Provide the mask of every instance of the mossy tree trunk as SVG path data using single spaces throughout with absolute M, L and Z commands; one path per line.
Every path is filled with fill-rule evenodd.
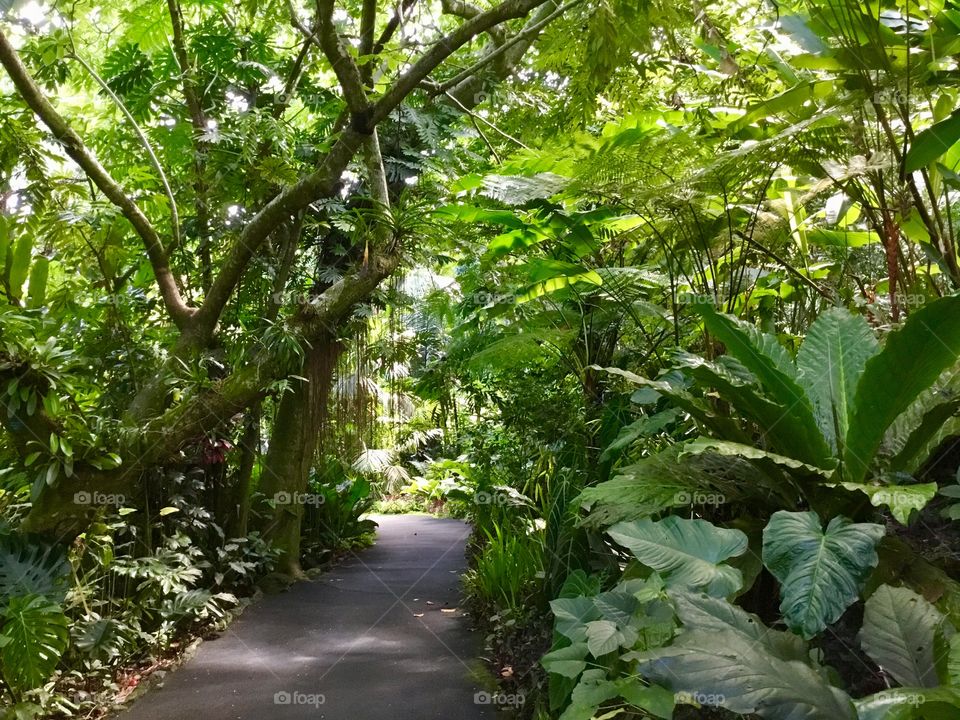
M 310 469 L 326 417 L 331 385 L 342 346 L 336 339 L 329 337 L 314 343 L 306 350 L 302 373 L 303 380 L 292 380 L 290 389 L 283 394 L 274 420 L 273 429 L 260 481 L 260 489 L 267 503 L 274 506 L 266 511 L 268 517 L 263 534 L 282 552 L 277 570 L 293 577 L 301 577 L 303 573 L 300 564 L 300 545 L 304 495 L 307 489 Z

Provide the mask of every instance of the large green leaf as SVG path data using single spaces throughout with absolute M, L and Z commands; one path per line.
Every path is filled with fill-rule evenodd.
M 863 493 L 869 497 L 871 504 L 875 507 L 885 506 L 889 507 L 892 515 L 902 524 L 907 524 L 912 513 L 923 509 L 937 493 L 937 483 L 929 483 L 909 485 L 874 485 L 851 483 L 844 482 L 839 485 L 845 489 Z
M 905 157 L 905 164 L 907 172 L 913 172 L 929 165 L 946 152 L 960 139 L 960 111 L 956 111 L 946 118 L 917 134 Z
M 798 424 L 795 416 L 785 412 L 783 406 L 766 395 L 758 386 L 756 377 L 732 356 L 723 356 L 714 363 L 692 354 L 681 352 L 676 355 L 677 366 L 693 377 L 698 384 L 709 390 L 714 390 L 746 419 L 751 420 L 762 430 L 765 444 L 780 453 L 797 458 L 805 458 L 811 456 L 807 428 Z
M 608 534 L 619 544 L 629 549 L 641 563 L 658 571 L 668 586 L 702 590 L 712 595 L 725 596 L 736 592 L 742 585 L 741 571 L 721 563 L 726 559 L 741 555 L 747 550 L 747 536 L 738 530 L 719 528 L 704 520 L 690 520 L 669 515 L 661 521 L 644 520 L 619 523 L 608 530 Z
M 62 600 L 65 595 L 70 568 L 69 564 L 61 548 L 49 545 L 40 541 L 18 536 L 0 534 L 0 606 L 13 597 L 27 595 L 40 595 L 51 599 Z
M 629 371 L 614 367 L 590 366 L 594 369 L 619 376 L 634 384 L 648 388 L 671 400 L 673 404 L 690 414 L 701 426 L 709 429 L 721 437 L 732 440 L 748 441 L 748 439 L 734 419 L 715 413 L 701 398 L 696 398 L 669 373 L 662 376 L 656 380 L 645 378 Z M 679 374 L 674 371 L 673 375 Z
M 867 361 L 878 352 L 879 346 L 870 327 L 862 317 L 853 315 L 844 309 L 837 308 L 824 311 L 812 325 L 797 355 L 799 381 L 811 401 L 819 428 L 835 452 L 842 451 L 849 422 L 849 416 L 859 379 Z
M 878 450 L 884 434 L 900 413 L 904 412 L 918 396 L 938 379 L 943 371 L 954 364 L 960 354 L 960 296 L 951 296 L 939 299 L 912 313 L 903 326 L 889 335 L 882 351 L 868 360 L 859 381 L 849 426 L 844 461 L 844 474 L 847 481 L 859 483 L 863 481 Z
M 31 308 L 38 308 L 42 306 L 45 300 L 50 261 L 46 256 L 40 255 L 35 258 L 30 270 L 28 288 L 28 306 Z
M 575 598 L 559 598 L 550 602 L 551 609 L 555 617 L 555 627 L 557 631 L 575 643 L 586 642 L 587 637 L 586 628 L 587 623 L 601 618 L 601 612 L 596 608 L 593 597 L 577 597 Z
M 548 672 L 570 678 L 577 678 L 586 667 L 586 659 L 588 652 L 588 647 L 586 643 L 581 642 L 572 644 L 566 647 L 556 649 L 548 653 L 541 658 L 541 663 Z
M 9 287 L 11 295 L 16 299 L 22 298 L 23 286 L 28 277 L 33 249 L 33 237 L 31 233 L 26 232 L 21 234 L 13 245 L 12 260 L 9 269 Z
M 955 720 L 960 714 L 960 689 L 951 687 L 933 688 L 896 688 L 883 691 L 859 700 L 855 701 L 858 720 Z
M 855 602 L 872 568 L 877 565 L 878 558 L 875 547 L 885 533 L 882 525 L 864 523 L 852 524 L 848 519 L 840 517 L 832 518 L 824 532 L 819 516 L 814 512 L 798 512 L 778 511 L 771 518 L 763 533 L 763 562 L 781 585 L 781 611 L 789 628 L 806 638 L 811 638 L 840 617 L 849 605 Z
M 38 687 L 45 682 L 52 673 L 68 643 L 68 626 L 67 619 L 57 604 L 37 595 L 27 595 L 12 598 L 2 614 L 3 624 L 0 635 L 10 640 L 0 650 L 0 659 L 4 681 L 21 692 Z
M 716 629 L 698 630 L 683 632 L 671 646 L 641 653 L 629 653 L 625 658 L 638 660 L 638 670 L 643 677 L 681 693 L 711 701 L 733 712 L 746 715 L 755 714 L 770 720 L 854 720 L 856 716 L 850 699 L 844 692 L 827 684 L 818 672 L 803 662 L 783 660 L 769 653 L 764 645 L 737 632 Z
M 796 660 L 809 663 L 809 650 L 806 642 L 793 633 L 778 631 L 765 627 L 758 617 L 722 598 L 716 598 L 703 593 L 692 593 L 680 591 L 670 591 L 670 596 L 674 601 L 677 615 L 685 627 L 691 630 L 727 632 L 735 632 L 749 641 L 760 644 L 772 655 L 782 660 Z
M 863 624 L 860 635 L 860 641 L 863 648 L 873 661 L 903 686 L 932 688 L 940 685 L 934 655 L 934 640 L 937 629 L 944 619 L 940 612 L 921 596 L 906 588 L 881 585 L 866 602 Z
M 881 454 L 889 458 L 889 470 L 911 473 L 911 469 L 919 467 L 926 461 L 942 439 L 943 427 L 950 425 L 960 407 L 960 379 L 952 365 L 941 376 L 938 380 L 918 396 L 905 411 L 898 416 L 885 433 L 880 450 Z
M 727 347 L 727 351 L 755 375 L 761 385 L 782 408 L 782 416 L 779 421 L 789 424 L 797 435 L 796 445 L 801 451 L 792 453 L 799 459 L 811 465 L 828 466 L 832 459 L 832 453 L 817 425 L 810 400 L 797 381 L 797 372 L 793 361 L 786 349 L 781 346 L 775 337 L 761 332 L 756 328 L 733 317 L 719 313 L 710 304 L 697 304 L 696 308 L 710 332 Z
M 736 456 L 807 475 L 819 475 L 823 477 L 829 476 L 829 470 L 825 468 L 812 466 L 794 458 L 763 450 L 751 445 L 703 437 L 684 443 L 681 457 L 709 452 L 724 456 Z

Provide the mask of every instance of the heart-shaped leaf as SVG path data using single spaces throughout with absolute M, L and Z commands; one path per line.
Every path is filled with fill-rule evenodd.
M 719 528 L 704 520 L 690 520 L 669 515 L 661 521 L 644 520 L 618 523 L 607 532 L 616 542 L 630 550 L 641 563 L 658 571 L 669 587 L 700 590 L 715 596 L 728 596 L 742 587 L 742 576 L 739 570 L 720 563 L 727 559 L 741 555 L 747 550 L 747 536 L 739 530 Z
M 781 611 L 790 629 L 809 639 L 837 620 L 851 603 L 856 601 L 870 571 L 879 563 L 875 547 L 885 533 L 882 525 L 863 523 L 854 524 L 842 517 L 833 518 L 824 532 L 819 516 L 814 512 L 798 512 L 778 511 L 771 518 L 763 533 L 763 562 L 781 585 Z

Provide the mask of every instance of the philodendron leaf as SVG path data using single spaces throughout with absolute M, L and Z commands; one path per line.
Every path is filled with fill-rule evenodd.
M 640 562 L 658 571 L 668 587 L 698 590 L 720 597 L 732 594 L 742 587 L 742 576 L 739 570 L 720 563 L 729 558 L 741 555 L 747 550 L 747 536 L 739 530 L 719 528 L 704 520 L 689 520 L 670 515 L 659 521 L 645 520 L 617 523 L 607 533 L 619 544 L 629 549 Z
M 723 599 L 712 597 L 702 593 L 691 593 L 672 590 L 669 594 L 674 601 L 677 615 L 685 627 L 702 631 L 735 632 L 747 640 L 762 645 L 769 653 L 782 660 L 796 660 L 809 663 L 809 649 L 806 642 L 793 633 L 774 630 L 764 626 L 758 617 Z
M 695 629 L 684 633 L 670 646 L 641 653 L 628 653 L 624 659 L 638 659 L 638 673 L 648 680 L 696 698 L 710 698 L 717 704 L 735 713 L 747 715 L 755 714 L 770 720 L 855 720 L 856 716 L 851 700 L 843 691 L 829 685 L 817 671 L 803 662 L 782 660 L 769 653 L 763 644 L 732 631 Z
M 871 503 L 874 507 L 887 506 L 896 520 L 902 524 L 907 524 L 912 512 L 922 510 L 937 493 L 937 483 L 930 483 L 910 485 L 873 485 L 845 482 L 839 485 L 848 491 L 860 491 L 869 497 Z
M 874 662 L 903 686 L 931 688 L 939 685 L 934 655 L 934 640 L 937 629 L 944 619 L 940 612 L 921 596 L 906 588 L 881 585 L 866 602 L 863 625 L 860 634 L 860 641 L 864 650 Z
M 847 518 L 833 517 L 824 532 L 819 516 L 814 512 L 777 511 L 764 529 L 762 557 L 765 565 L 781 584 L 781 611 L 788 626 L 791 630 L 809 639 L 837 620 L 857 598 L 870 572 L 879 563 L 875 547 L 885 533 L 882 525 L 864 523 L 852 524 Z
M 835 308 L 823 312 L 812 325 L 797 355 L 798 380 L 812 403 L 817 423 L 834 452 L 844 445 L 850 413 L 858 382 L 866 363 L 879 349 L 874 333 L 864 318 L 841 308 Z

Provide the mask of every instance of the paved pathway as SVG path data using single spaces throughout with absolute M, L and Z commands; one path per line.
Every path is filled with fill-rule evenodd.
M 475 703 L 476 685 L 470 678 L 479 648 L 461 612 L 443 612 L 459 606 L 459 573 L 464 569 L 464 544 L 470 529 L 461 521 L 420 516 L 380 516 L 376 545 L 357 554 L 314 582 L 297 583 L 287 592 L 267 597 L 245 611 L 220 638 L 203 643 L 190 661 L 167 677 L 163 687 L 149 691 L 117 720 L 479 720 L 495 716 L 492 706 Z

